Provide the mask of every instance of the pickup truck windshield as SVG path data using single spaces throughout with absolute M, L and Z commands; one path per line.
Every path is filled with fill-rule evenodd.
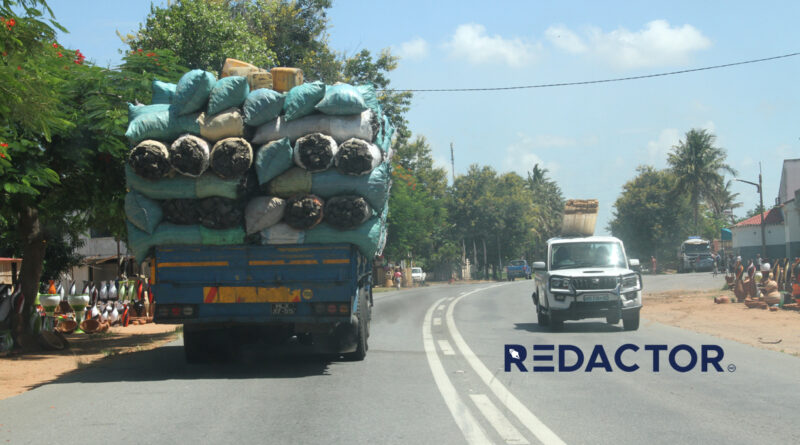
M 621 246 L 615 242 L 586 242 L 582 243 L 574 243 L 556 244 L 551 247 L 551 270 L 592 267 L 597 268 L 627 267 Z

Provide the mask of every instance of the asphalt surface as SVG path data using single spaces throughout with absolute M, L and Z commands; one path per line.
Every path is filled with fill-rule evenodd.
M 421 444 L 502 443 L 634 444 L 649 443 L 800 443 L 800 428 L 796 428 L 800 401 L 800 358 L 645 321 L 637 332 L 628 332 L 597 319 L 566 323 L 562 333 L 539 329 L 530 297 L 532 281 L 510 283 L 440 286 L 376 294 L 369 354 L 364 362 L 352 363 L 311 358 L 246 355 L 242 363 L 214 365 L 185 365 L 180 340 L 152 351 L 119 357 L 76 372 L 21 395 L 0 401 L 0 443 L 106 444 L 111 443 L 417 443 Z M 723 349 L 722 372 L 702 372 L 699 365 L 687 372 L 674 371 L 668 363 L 669 351 L 660 355 L 660 370 L 654 372 L 652 352 L 643 350 L 646 345 L 665 345 L 671 350 L 684 343 L 700 353 L 702 345 L 718 345 Z M 585 354 L 584 365 L 576 372 L 532 372 L 533 362 L 533 345 L 574 345 Z M 519 345 L 527 351 L 526 371 L 504 372 L 505 345 Z M 655 287 L 682 288 L 688 275 L 644 278 Z M 611 372 L 600 366 L 585 370 L 597 344 L 610 356 Z M 617 347 L 628 342 L 641 349 L 623 352 L 623 366 L 640 365 L 638 371 L 624 372 L 613 363 Z M 683 350 L 676 357 L 677 365 L 686 366 L 690 354 Z M 536 366 L 557 365 L 542 359 Z M 567 365 L 575 362 L 575 355 L 567 355 Z

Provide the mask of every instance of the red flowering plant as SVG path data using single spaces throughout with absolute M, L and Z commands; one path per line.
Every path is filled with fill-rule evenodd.
M 42 274 L 58 273 L 50 260 L 44 267 L 48 246 L 63 245 L 66 238 L 75 239 L 90 227 L 111 231 L 117 237 L 124 238 L 124 161 L 130 148 L 124 134 L 128 119 L 127 101 L 150 101 L 152 80 L 157 76 L 163 80 L 176 81 L 184 69 L 174 66 L 159 66 L 155 63 L 169 63 L 175 59 L 164 52 L 152 50 L 158 57 L 135 56 L 148 61 L 126 58 L 122 66 L 112 69 L 95 66 L 81 51 L 64 48 L 57 42 L 55 28 L 62 28 L 51 20 L 43 20 L 44 14 L 52 14 L 43 0 L 3 0 L 0 4 L 0 54 L 0 83 L 5 90 L 0 96 L 0 243 L 24 258 L 21 273 L 22 290 L 26 298 L 25 312 L 29 313 Z M 14 11 L 23 11 L 25 15 L 17 15 Z

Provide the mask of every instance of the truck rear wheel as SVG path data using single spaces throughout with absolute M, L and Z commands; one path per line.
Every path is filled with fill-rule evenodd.
M 235 342 L 231 332 L 222 328 L 214 329 L 203 329 L 184 324 L 183 332 L 184 352 L 187 363 L 195 364 L 199 363 L 222 362 L 235 359 L 240 351 L 237 343 Z
M 370 316 L 368 306 L 365 298 L 359 298 L 358 310 L 356 314 L 359 324 L 357 341 L 357 347 L 354 352 L 342 354 L 346 361 L 362 361 L 365 359 L 368 348 L 368 341 L 367 341 L 369 329 L 368 325 L 370 321 Z
M 186 362 L 191 364 L 202 363 L 210 361 L 210 355 L 208 354 L 207 343 L 207 331 L 193 330 L 190 326 L 184 325 L 183 330 L 183 334 L 184 350 Z

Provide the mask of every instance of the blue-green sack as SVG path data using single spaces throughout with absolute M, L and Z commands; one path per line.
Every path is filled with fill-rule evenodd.
M 196 112 L 205 108 L 216 79 L 212 73 L 197 69 L 184 74 L 178 82 L 172 104 L 174 113 L 178 115 L 183 115 Z
M 129 221 L 138 228 L 148 233 L 152 233 L 163 218 L 163 212 L 160 203 L 149 198 L 135 191 L 132 191 L 126 194 L 124 207 L 126 216 Z
M 373 258 L 380 248 L 385 230 L 385 226 L 379 217 L 373 217 L 357 228 L 352 230 L 338 230 L 325 223 L 320 224 L 312 229 L 306 231 L 303 242 L 308 244 L 313 243 L 349 243 L 354 245 L 368 258 Z
M 168 111 L 170 106 L 169 104 L 163 104 L 163 103 L 148 105 L 136 105 L 128 103 L 129 118 L 129 122 L 130 122 L 146 114 L 154 112 L 163 111 Z
M 129 189 L 135 190 L 152 199 L 204 198 L 214 196 L 218 196 L 231 199 L 237 199 L 240 191 L 240 179 L 228 180 L 219 178 L 215 173 L 207 172 L 196 178 L 187 177 L 182 175 L 156 180 L 148 180 L 137 175 L 127 163 L 125 167 L 126 182 Z
M 286 121 L 297 119 L 313 113 L 317 104 L 325 95 L 325 87 L 324 83 L 318 81 L 311 83 L 307 83 L 293 87 L 287 94 L 283 109 Z
M 383 163 L 366 175 L 358 176 L 344 175 L 335 170 L 329 170 L 324 172 L 312 174 L 312 180 L 311 193 L 324 198 L 328 198 L 339 195 L 358 195 L 364 197 L 376 212 L 381 212 L 388 198 L 391 184 L 391 169 L 389 163 Z
M 378 99 L 375 88 L 372 84 L 365 84 L 363 85 L 359 85 L 356 87 L 358 91 L 361 95 L 363 99 L 366 106 L 372 110 L 376 117 L 382 116 L 382 107 Z
M 338 84 L 332 86 L 326 87 L 324 97 L 315 107 L 319 111 L 325 114 L 332 115 L 346 115 L 359 114 L 368 108 L 358 89 L 348 84 Z
M 265 88 L 261 88 L 251 92 L 247 97 L 243 107 L 244 123 L 250 126 L 259 126 L 278 117 L 283 109 L 286 96 L 283 94 L 273 90 Z
M 264 184 L 288 170 L 293 164 L 293 148 L 288 138 L 284 138 L 272 142 L 261 147 L 258 151 L 254 162 L 259 184 Z
M 172 83 L 163 82 L 158 80 L 153 80 L 152 85 L 152 97 L 151 104 L 171 104 L 174 97 L 177 85 Z
M 188 133 L 200 136 L 200 126 L 197 120 L 200 114 L 192 114 L 179 116 L 173 113 L 169 110 L 146 112 L 130 122 L 125 135 L 134 145 L 146 139 L 151 139 L 170 143 L 182 135 Z
M 250 93 L 249 86 L 246 78 L 242 76 L 230 76 L 219 80 L 214 84 L 209 97 L 207 114 L 212 116 L 229 108 L 238 108 L 244 103 Z
M 146 259 L 155 246 L 166 245 L 236 245 L 243 244 L 245 239 L 245 230 L 240 227 L 222 230 L 209 229 L 198 225 L 177 225 L 169 223 L 160 223 L 152 234 L 148 234 L 140 230 L 128 221 L 127 223 L 128 239 L 127 246 L 133 253 L 136 261 L 140 263 Z

